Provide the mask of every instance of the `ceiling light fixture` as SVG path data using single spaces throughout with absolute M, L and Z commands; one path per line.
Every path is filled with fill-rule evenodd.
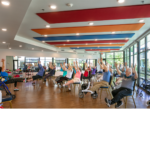
M 97 41 L 97 39 L 94 40 Z
M 34 50 L 34 48 L 31 49 Z
M 7 29 L 6 28 L 2 28 L 2 31 L 7 31 Z
M 9 49 L 11 49 L 10 47 Z
M 86 45 L 88 45 L 87 42 Z
M 45 43 L 45 41 L 41 41 L 44 43 Z
M 76 33 L 76 35 L 79 35 L 79 33 Z
M 128 40 L 128 38 L 125 39 Z
M 46 28 L 50 28 L 50 25 L 46 25 Z
M 78 46 L 77 48 L 79 48 Z
M 145 21 L 142 19 L 138 21 L 141 23 Z
M 69 40 L 66 41 L 69 42 Z
M 126 0 L 117 0 L 119 4 L 120 3 L 122 3 Z
M 112 34 L 115 34 L 115 32 L 112 32 Z
M 56 5 L 50 5 L 51 10 L 52 9 L 56 9 L 57 8 Z
M 89 25 L 93 25 L 95 23 L 91 22 L 90 21 Z
M 46 37 L 47 37 L 47 35 L 43 35 Z
M 73 7 L 73 4 L 71 3 L 67 3 L 66 6 Z
M 6 0 L 2 0 L 1 3 L 6 6 L 9 6 L 10 4 L 10 2 Z
M 65 44 L 64 45 L 65 47 Z
M 2 42 L 4 44 L 7 42 Z
M 22 47 L 22 45 L 18 46 L 21 47 Z

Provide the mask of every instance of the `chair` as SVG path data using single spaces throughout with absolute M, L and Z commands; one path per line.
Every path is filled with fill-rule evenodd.
M 0 104 L 8 102 L 10 103 L 10 108 L 12 108 L 12 96 L 10 95 L 6 95 L 8 96 L 3 96 L 2 98 L 2 102 Z
M 125 109 L 127 105 L 127 103 L 128 97 L 132 97 L 132 99 L 134 103 L 135 108 L 136 108 L 136 104 L 134 98 L 135 89 L 136 85 L 136 80 L 134 83 L 133 89 L 133 93 L 132 91 L 131 95 L 129 95 L 123 98 L 125 103 Z
M 112 94 L 110 90 L 111 90 L 111 84 L 112 86 L 114 76 L 110 76 L 110 82 L 108 87 L 100 87 L 101 91 L 100 94 L 100 98 L 101 100 L 102 91 L 106 91 L 107 95 L 110 94 L 111 98 L 113 98 Z

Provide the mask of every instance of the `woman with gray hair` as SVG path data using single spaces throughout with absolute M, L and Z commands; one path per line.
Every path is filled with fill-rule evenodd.
M 131 95 L 133 90 L 134 84 L 136 80 L 138 77 L 138 75 L 136 71 L 136 64 L 133 69 L 134 73 L 134 76 L 132 73 L 132 68 L 127 68 L 125 73 L 120 73 L 122 72 L 118 69 L 118 65 L 116 62 L 115 65 L 117 72 L 122 78 L 122 83 L 120 88 L 113 91 L 112 90 L 112 94 L 114 98 L 111 100 L 110 100 L 106 98 L 105 97 L 105 102 L 106 102 L 108 107 L 110 107 L 110 105 L 112 105 L 116 103 L 118 103 L 114 106 L 117 108 L 119 107 L 124 103 L 120 100 L 126 96 Z

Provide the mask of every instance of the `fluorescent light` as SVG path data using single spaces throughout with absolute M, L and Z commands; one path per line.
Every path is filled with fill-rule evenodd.
M 6 28 L 2 28 L 2 31 L 7 31 L 7 29 Z
M 112 32 L 112 34 L 115 34 L 115 32 Z
M 50 28 L 50 25 L 46 25 L 46 28 Z
M 51 5 L 50 8 L 52 9 L 56 9 L 57 8 L 56 5 Z
M 76 35 L 79 35 L 79 33 L 76 33 Z
M 126 0 L 118 0 L 118 3 L 122 3 Z
M 43 35 L 46 37 L 47 37 L 47 35 Z
M 2 42 L 4 44 L 7 42 Z
M 95 23 L 91 22 L 90 21 L 89 25 L 93 25 Z
M 9 6 L 10 4 L 10 2 L 6 0 L 1 1 L 2 4 L 6 6 Z
M 139 20 L 140 23 L 144 22 L 144 20 Z

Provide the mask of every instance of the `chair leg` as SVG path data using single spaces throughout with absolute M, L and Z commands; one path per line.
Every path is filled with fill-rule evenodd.
M 136 103 L 135 102 L 133 94 L 132 97 L 134 103 L 135 109 L 136 107 Z
M 112 93 L 111 92 L 109 88 L 108 91 L 110 95 L 111 99 L 113 99 Z
M 100 91 L 101 89 L 100 94 L 100 101 L 101 99 L 102 91 L 103 89 L 101 87 Z
M 12 101 L 9 101 L 10 105 L 10 108 L 12 108 Z
M 125 109 L 127 105 L 127 103 L 128 97 L 126 96 Z

